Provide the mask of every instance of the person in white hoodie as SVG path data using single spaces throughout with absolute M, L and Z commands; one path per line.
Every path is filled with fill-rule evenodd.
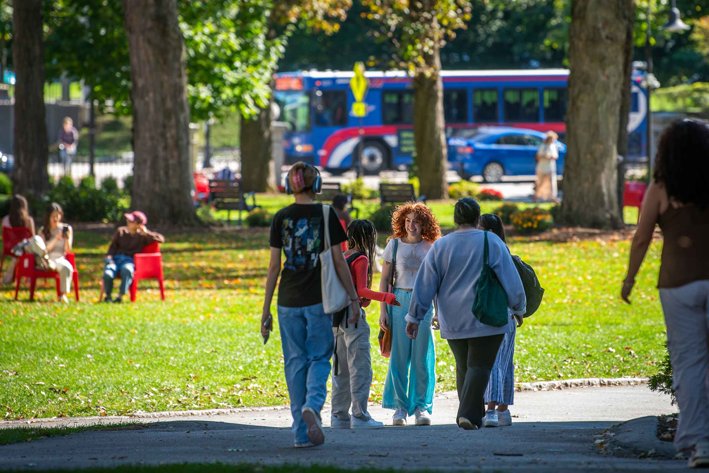
M 506 293 L 511 314 L 507 324 L 499 327 L 484 324 L 476 318 L 472 311 L 476 295 L 475 288 L 483 266 L 484 240 L 485 232 L 477 228 L 480 217 L 480 206 L 474 198 L 461 198 L 455 205 L 454 219 L 458 229 L 435 242 L 427 254 L 417 274 L 406 319 L 406 332 L 410 338 L 415 339 L 425 315 L 433 300 L 437 299 L 439 321 L 441 337 L 447 340 L 456 361 L 456 383 L 459 400 L 459 407 L 456 417 L 457 424 L 461 429 L 474 430 L 481 426 L 485 411 L 483 397 L 498 350 L 509 325 L 513 323 L 512 315 L 523 315 L 526 309 L 526 299 L 522 283 L 505 243 L 491 232 L 487 232 L 489 251 L 488 261 Z

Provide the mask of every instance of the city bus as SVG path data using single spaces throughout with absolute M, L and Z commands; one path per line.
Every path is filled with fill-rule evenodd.
M 378 174 L 381 170 L 407 168 L 411 163 L 414 150 L 413 129 L 413 108 L 414 94 L 411 77 L 401 71 L 369 71 L 364 74 L 369 84 L 365 98 L 366 112 L 364 117 L 354 117 L 352 111 L 354 97 L 349 85 L 354 72 L 334 71 L 300 71 L 276 74 L 274 95 L 278 110 L 278 119 L 289 124 L 283 140 L 286 164 L 304 160 L 334 174 L 357 168 L 367 174 Z M 543 131 L 554 130 L 563 139 L 565 132 L 565 117 L 567 105 L 567 86 L 569 71 L 565 69 L 536 69 L 532 70 L 463 70 L 442 72 L 444 113 L 447 130 L 470 129 L 485 126 L 511 127 Z M 645 123 L 648 103 L 641 72 L 634 70 L 631 83 L 632 102 L 628 126 L 629 134 L 628 162 L 646 160 L 647 138 Z

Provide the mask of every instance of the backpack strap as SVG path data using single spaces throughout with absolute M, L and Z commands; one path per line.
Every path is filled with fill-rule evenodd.
M 359 257 L 364 256 L 365 256 L 365 253 L 358 251 L 356 251 L 349 255 L 346 259 L 348 266 L 351 266 Z

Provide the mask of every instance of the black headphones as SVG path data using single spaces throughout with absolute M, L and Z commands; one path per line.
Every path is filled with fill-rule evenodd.
M 316 175 L 315 179 L 312 185 L 303 189 L 304 190 L 310 188 L 315 194 L 319 194 L 322 189 L 322 179 L 319 171 L 316 167 L 306 163 L 303 172 L 307 169 L 311 168 L 315 171 Z M 291 187 L 290 178 L 290 171 L 289 169 L 285 182 L 285 189 L 286 193 L 290 195 L 294 193 Z

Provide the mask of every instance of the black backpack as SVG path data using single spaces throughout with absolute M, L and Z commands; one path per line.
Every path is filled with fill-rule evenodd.
M 544 289 L 542 288 L 534 270 L 531 266 L 523 261 L 519 256 L 513 255 L 512 258 L 515 266 L 520 276 L 524 289 L 527 301 L 526 306 L 526 312 L 523 317 L 528 317 L 537 311 L 542 301 L 544 293 Z

